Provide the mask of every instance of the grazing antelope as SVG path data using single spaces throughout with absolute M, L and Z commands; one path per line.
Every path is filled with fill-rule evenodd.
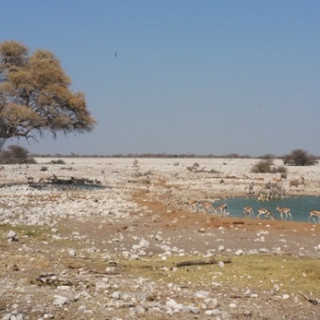
M 267 217 L 265 218 L 274 219 L 275 219 L 271 211 L 267 209 L 263 208 L 260 208 L 258 211 L 257 219 L 259 219 L 262 215 L 263 217 L 263 215 Z
M 276 210 L 280 212 L 280 218 L 283 220 L 289 218 L 290 218 L 291 221 L 292 219 L 291 210 L 290 208 L 282 207 L 276 207 Z
M 197 213 L 199 212 L 199 208 L 200 202 L 195 200 L 190 200 L 188 203 L 189 207 L 190 205 L 192 209 Z
M 311 210 L 309 214 L 308 221 L 312 220 L 311 219 L 311 217 L 314 221 L 315 223 L 315 219 L 317 216 L 318 220 L 318 223 L 320 223 L 320 210 Z
M 201 205 L 203 209 L 206 213 L 214 213 L 216 214 L 217 212 L 212 203 L 213 202 L 207 201 L 203 201 L 201 204 Z
M 303 176 L 301 176 L 300 179 L 296 179 L 290 180 L 289 184 L 289 188 L 294 187 L 298 188 L 297 187 L 301 184 L 303 185 L 305 184 L 305 180 Z
M 246 206 L 243 208 L 243 217 L 253 217 L 254 215 L 252 207 Z
M 226 215 L 226 212 L 227 204 L 222 203 L 222 204 L 219 205 L 218 208 L 221 216 Z

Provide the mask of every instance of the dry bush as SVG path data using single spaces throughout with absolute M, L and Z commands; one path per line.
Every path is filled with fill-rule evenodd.
M 283 157 L 283 161 L 285 165 L 302 166 L 306 166 L 315 165 L 317 162 L 316 157 L 301 149 L 295 149 L 297 150 L 293 150 L 292 153 Z
M 287 175 L 287 168 L 283 167 L 285 166 L 274 167 L 273 165 L 273 161 L 270 157 L 269 159 L 261 160 L 255 164 L 251 170 L 252 173 L 280 173 L 282 177 L 286 177 Z
M 29 156 L 29 151 L 24 148 L 20 146 L 14 145 L 10 145 L 7 151 L 4 151 L 0 152 L 0 164 L 34 164 L 36 163 L 35 159 Z

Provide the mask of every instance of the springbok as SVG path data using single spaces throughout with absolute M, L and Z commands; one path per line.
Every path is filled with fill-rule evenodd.
M 257 219 L 258 219 L 262 216 L 264 215 L 267 218 L 271 219 L 275 219 L 271 211 L 265 208 L 260 208 L 258 211 Z
M 212 203 L 213 202 L 208 201 L 204 201 L 200 203 L 202 204 L 201 205 L 203 209 L 206 213 L 213 213 L 217 214 L 217 212 Z
M 289 188 L 294 187 L 298 188 L 297 187 L 301 184 L 303 185 L 305 184 L 305 180 L 303 176 L 301 176 L 300 179 L 296 179 L 290 180 L 289 184 Z
M 227 204 L 223 203 L 219 205 L 218 208 L 221 216 L 227 215 L 226 214 L 226 212 Z
M 291 221 L 292 219 L 291 210 L 290 208 L 282 207 L 276 207 L 276 210 L 280 212 L 280 218 L 283 220 L 289 218 L 290 218 Z
M 309 222 L 312 218 L 315 223 L 315 219 L 317 216 L 318 220 L 318 223 L 320 223 L 320 210 L 311 210 L 309 214 L 308 220 Z
M 252 207 L 246 206 L 243 208 L 243 217 L 253 217 L 254 215 Z

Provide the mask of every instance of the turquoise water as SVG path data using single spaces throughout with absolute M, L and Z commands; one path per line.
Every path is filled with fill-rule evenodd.
M 257 212 L 259 208 L 265 208 L 270 210 L 276 218 L 276 219 L 280 219 L 280 213 L 276 209 L 277 206 L 282 207 L 287 207 L 291 209 L 292 219 L 294 221 L 306 222 L 308 219 L 310 210 L 320 210 L 320 197 L 294 197 L 280 200 L 258 201 L 253 198 L 235 198 L 227 199 L 223 202 L 227 204 L 227 212 L 229 212 L 231 217 L 242 217 L 243 207 L 248 206 L 252 207 L 254 212 L 255 216 L 257 216 Z M 217 206 L 218 202 L 213 205 Z

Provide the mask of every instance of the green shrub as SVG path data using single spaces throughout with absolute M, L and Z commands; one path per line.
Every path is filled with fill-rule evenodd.
M 266 160 L 261 160 L 252 167 L 251 172 L 256 173 L 280 173 L 281 175 L 281 177 L 286 178 L 287 174 L 287 168 L 283 166 L 275 167 L 272 159 L 264 159 Z
M 272 172 L 271 166 L 273 163 L 274 162 L 270 159 L 265 159 L 267 160 L 261 160 L 254 165 L 251 171 L 251 172 L 256 173 L 268 173 Z
M 272 169 L 272 172 L 275 173 L 280 173 L 282 178 L 286 178 L 287 176 L 287 168 L 284 166 L 278 166 L 280 167 L 276 167 Z
M 65 161 L 63 159 L 60 159 L 56 160 L 51 160 L 51 162 L 49 163 L 54 164 L 65 164 Z
M 275 167 L 272 159 L 264 159 L 266 160 L 261 160 L 252 167 L 251 172 L 254 173 L 280 173 L 281 175 L 281 177 L 286 178 L 287 174 L 287 168 L 283 166 Z

